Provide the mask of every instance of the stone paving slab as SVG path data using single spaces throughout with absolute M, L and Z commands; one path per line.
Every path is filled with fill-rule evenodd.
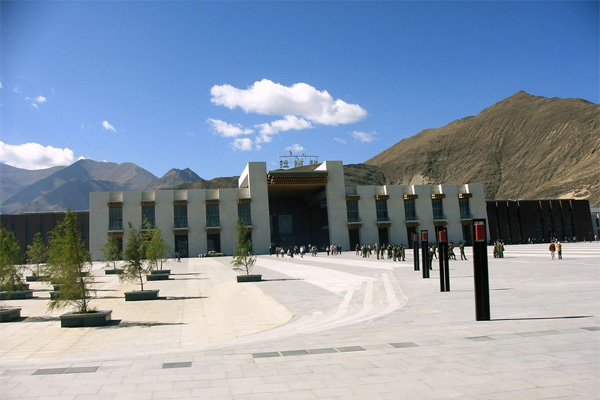
M 230 258 L 191 259 L 169 266 L 175 271 L 174 280 L 148 283 L 172 300 L 126 304 L 120 296 L 129 287 L 101 274 L 101 266 L 95 266 L 102 308 L 110 307 L 120 324 L 106 328 L 61 329 L 55 314 L 45 314 L 46 292 L 39 291 L 39 299 L 20 301 L 28 318 L 20 322 L 0 325 L 0 399 L 139 399 L 184 398 L 221 399 L 557 399 L 599 399 L 600 353 L 600 244 L 591 243 L 564 244 L 564 260 L 551 260 L 546 245 L 507 246 L 504 259 L 489 258 L 491 321 L 475 321 L 472 261 L 450 262 L 451 292 L 440 293 L 436 260 L 429 280 L 413 270 L 411 253 L 405 263 L 356 257 L 353 252 L 341 255 L 298 258 L 260 257 L 255 271 L 264 275 L 265 282 L 237 284 L 229 265 Z M 176 313 L 165 311 L 173 305 Z

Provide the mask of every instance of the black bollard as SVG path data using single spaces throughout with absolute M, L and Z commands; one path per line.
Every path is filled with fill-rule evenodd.
M 475 239 L 473 247 L 474 282 L 475 285 L 476 321 L 490 321 L 489 281 L 487 251 L 486 219 L 473 219 L 473 227 Z
M 445 292 L 450 291 L 449 282 L 449 271 L 448 252 L 447 233 L 447 229 L 439 230 L 439 257 L 440 279 L 440 286 L 441 292 Z
M 419 247 L 418 234 L 414 234 L 413 237 L 413 241 L 414 261 L 414 271 L 419 271 Z
M 421 238 L 422 256 L 423 262 L 422 264 L 423 268 L 422 272 L 423 274 L 423 278 L 429 278 L 430 276 L 429 269 L 428 238 L 428 231 L 426 230 L 422 230 L 421 233 Z

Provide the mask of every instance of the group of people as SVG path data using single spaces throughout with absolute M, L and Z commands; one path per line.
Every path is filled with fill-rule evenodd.
M 374 243 L 376 244 L 370 245 L 362 245 L 356 244 L 355 249 L 355 254 L 360 255 L 364 258 L 370 257 L 374 252 L 378 260 L 389 259 L 395 261 L 405 261 L 406 249 L 404 244 L 387 244 L 389 245 Z
M 287 250 L 283 247 L 276 246 L 276 247 L 271 246 L 269 249 L 269 254 L 271 255 L 275 254 L 278 258 L 280 255 L 283 259 L 286 255 L 291 258 L 299 255 L 302 259 L 306 253 L 310 252 L 311 256 L 316 257 L 318 252 L 317 246 L 309 244 L 308 246 L 303 245 L 299 246 L 289 246 Z M 341 254 L 341 246 L 330 245 L 326 247 L 327 254 Z
M 362 245 L 356 244 L 355 249 L 355 254 L 364 258 L 370 257 L 374 253 L 378 260 L 383 259 L 389 259 L 395 261 L 405 261 L 406 255 L 406 247 L 403 243 L 396 245 L 397 244 L 380 245 L 376 243 L 372 245 Z M 428 247 L 429 259 L 437 258 L 438 250 L 435 243 L 433 243 Z M 454 250 L 454 245 L 452 242 L 448 244 L 448 259 L 457 260 Z M 467 260 L 464 243 L 461 241 L 458 246 L 460 250 L 461 260 Z
M 562 261 L 562 244 L 557 239 L 553 239 L 550 244 L 549 246 L 549 250 L 551 254 L 551 259 L 554 260 L 555 258 L 555 253 L 559 254 L 558 255 L 558 259 Z
M 493 253 L 494 258 L 504 258 L 504 243 L 502 240 L 498 240 L 494 242 Z

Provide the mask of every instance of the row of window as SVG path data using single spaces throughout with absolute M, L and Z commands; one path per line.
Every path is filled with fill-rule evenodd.
M 414 221 L 419 219 L 416 213 L 415 199 L 405 199 L 404 201 L 405 221 Z M 349 200 L 346 202 L 347 206 L 347 216 L 348 222 L 360 222 L 358 207 L 358 200 Z M 377 221 L 388 221 L 389 219 L 386 199 L 376 199 L 376 213 Z M 444 220 L 446 217 L 443 211 L 443 203 L 441 198 L 432 199 L 433 218 L 437 220 Z M 459 206 L 461 219 L 468 219 L 472 218 L 468 198 L 459 198 Z
M 188 219 L 187 204 L 176 204 L 173 206 L 174 216 L 174 229 L 184 229 L 188 227 Z M 123 224 L 122 207 L 109 207 L 109 230 L 114 231 L 123 230 Z M 211 204 L 206 204 L 206 227 L 220 227 L 219 208 L 219 204 Z M 155 225 L 155 206 L 141 206 L 142 221 L 148 225 L 150 229 L 154 229 Z M 245 225 L 251 225 L 251 215 L 250 202 L 238 203 L 238 216 Z
M 174 204 L 174 229 L 188 228 L 188 219 L 187 204 Z M 206 203 L 206 227 L 220 227 L 219 210 L 219 203 Z M 122 207 L 109 207 L 109 230 L 123 230 Z M 360 222 L 358 200 L 349 200 L 346 202 L 347 208 L 347 218 L 348 222 Z M 389 221 L 388 208 L 386 199 L 376 199 L 376 215 L 377 221 Z M 405 221 L 414 221 L 419 219 L 416 213 L 415 199 L 404 199 Z M 155 226 L 155 207 L 145 205 L 141 206 L 142 220 L 146 222 L 152 230 Z M 249 202 L 242 202 L 238 204 L 238 216 L 245 225 L 251 225 L 251 214 Z M 432 200 L 433 217 L 437 220 L 445 220 L 446 217 L 443 211 L 443 199 L 436 198 Z M 468 198 L 459 198 L 459 206 L 461 219 L 465 219 L 472 218 Z

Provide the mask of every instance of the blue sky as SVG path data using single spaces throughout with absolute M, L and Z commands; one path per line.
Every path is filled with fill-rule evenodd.
M 403 139 L 426 129 L 443 126 L 459 118 L 477 114 L 485 108 L 522 90 L 534 95 L 565 98 L 576 97 L 599 103 L 599 1 L 457 2 L 341 2 L 305 2 L 123 1 L 71 2 L 0 1 L 0 162 L 28 169 L 70 164 L 80 158 L 114 162 L 133 162 L 161 177 L 171 168 L 190 168 L 204 178 L 239 175 L 248 161 L 266 161 L 268 169 L 279 168 L 279 155 L 294 154 L 316 155 L 321 160 L 342 160 L 346 164 L 363 162 Z

